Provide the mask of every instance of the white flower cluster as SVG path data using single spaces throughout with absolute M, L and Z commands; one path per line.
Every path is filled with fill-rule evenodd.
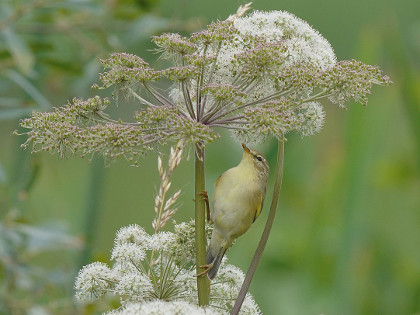
M 122 314 L 227 314 L 232 307 L 244 278 L 242 271 L 232 265 L 222 264 L 217 278 L 211 285 L 210 305 L 206 308 L 198 307 L 197 303 L 196 272 L 193 260 L 195 250 L 194 233 L 194 219 L 189 222 L 184 222 L 175 225 L 175 233 L 167 232 L 161 232 L 151 235 L 147 234 L 142 227 L 135 225 L 121 228 L 117 233 L 111 256 L 114 263 L 110 269 L 105 263 L 97 262 L 87 265 L 80 271 L 75 283 L 76 296 L 80 301 L 91 302 L 103 295 L 108 294 L 120 297 L 121 307 L 108 313 L 113 315 Z M 259 307 L 249 293 L 244 302 L 240 314 L 261 314 Z M 153 264 L 149 264 L 149 252 L 154 252 L 156 258 Z M 206 236 L 210 237 L 211 231 L 208 227 Z
M 319 67 L 320 70 L 324 70 L 333 66 L 336 62 L 336 57 L 330 44 L 318 31 L 314 29 L 305 21 L 286 11 L 254 11 L 251 15 L 232 20 L 235 27 L 241 34 L 255 36 L 263 36 L 266 41 L 273 42 L 283 40 L 287 49 L 288 58 L 285 61 L 285 65 L 288 66 L 301 62 L 308 62 Z
M 269 74 L 260 78 L 249 90 L 246 100 L 249 102 L 263 99 L 276 93 L 279 89 L 279 83 L 277 79 L 296 67 L 309 65 L 318 71 L 324 71 L 334 66 L 336 62 L 336 57 L 330 44 L 318 31 L 314 29 L 305 21 L 288 12 L 282 11 L 255 11 L 251 14 L 233 20 L 233 25 L 239 32 L 240 36 L 232 43 L 223 45 L 218 54 L 216 70 L 214 77 L 217 82 L 223 84 L 230 84 L 235 81 L 238 65 L 235 59 L 242 54 L 247 54 L 248 46 L 247 37 L 257 38 L 262 37 L 267 43 L 281 43 L 284 51 L 280 64 L 273 63 L 269 70 Z M 306 119 L 301 120 L 301 126 L 297 130 L 304 136 L 311 135 L 321 130 L 324 122 L 324 113 L 321 105 L 317 102 L 304 103 L 304 114 Z M 305 98 L 313 92 L 313 86 L 300 90 L 300 97 Z M 254 133 L 257 142 L 260 137 Z M 247 141 L 253 141 L 248 136 Z M 284 90 L 289 89 L 285 85 Z M 295 117 L 300 120 L 303 117 Z M 290 131 L 285 127 L 286 132 Z
M 109 312 L 108 315 L 136 315 L 140 314 L 145 315 L 173 315 L 182 314 L 189 315 L 187 314 L 196 315 L 218 315 L 222 313 L 217 310 L 212 309 L 208 308 L 203 308 L 189 303 L 184 301 L 173 301 L 169 302 L 160 300 L 156 300 L 143 303 L 131 303 L 126 305 L 122 308 L 114 311 Z
M 99 262 L 95 262 L 85 266 L 80 270 L 75 282 L 76 296 L 79 299 L 83 301 L 92 301 L 102 295 L 109 290 L 115 278 L 115 274 L 106 264 Z
M 241 17 L 233 20 L 233 25 L 239 33 L 236 39 L 223 45 L 218 53 L 216 72 L 215 79 L 220 83 L 227 84 L 231 84 L 238 72 L 234 68 L 238 66 L 234 61 L 237 56 L 245 52 L 249 51 L 249 45 L 247 37 L 256 38 L 262 38 L 268 43 L 281 43 L 283 47 L 284 51 L 281 65 L 275 64 L 272 70 L 272 75 L 280 75 L 287 69 L 302 63 L 309 64 L 322 71 L 332 67 L 336 62 L 336 57 L 330 44 L 319 32 L 314 29 L 305 21 L 286 11 L 254 11 L 251 15 Z M 256 99 L 273 94 L 275 91 L 275 82 L 269 78 L 265 78 L 258 88 L 254 88 L 254 98 Z
M 240 96 L 231 93 L 224 99 L 216 98 L 211 89 L 206 95 L 208 102 L 216 104 L 204 111 L 204 117 L 218 117 L 212 112 L 221 112 L 223 117 L 227 117 L 225 113 L 234 112 L 241 108 L 252 110 L 258 110 L 266 101 L 277 100 L 284 96 L 294 105 L 291 118 L 294 122 L 286 121 L 282 113 L 277 111 L 276 115 L 279 121 L 274 126 L 269 126 L 272 130 L 268 133 L 260 132 L 259 126 L 252 123 L 251 119 L 246 119 L 231 129 L 239 140 L 249 142 L 258 142 L 267 135 L 281 137 L 291 131 L 297 131 L 303 136 L 308 136 L 320 131 L 324 122 L 324 110 L 316 98 L 310 99 L 316 85 L 314 81 L 320 73 L 332 68 L 336 63 L 336 57 L 330 43 L 316 30 L 303 20 L 288 12 L 282 11 L 255 11 L 249 15 L 232 18 L 231 31 L 220 32 L 226 38 L 222 41 L 209 44 L 205 41 L 198 46 L 204 55 L 215 57 L 215 61 L 212 67 L 208 67 L 203 70 L 204 86 L 202 90 L 204 94 L 211 87 L 216 86 L 218 91 L 230 88 L 239 89 Z M 184 104 L 184 94 L 179 84 L 174 84 L 169 96 L 175 104 Z M 196 98 L 197 80 L 192 79 L 190 88 L 191 98 Z M 233 125 L 235 120 L 228 120 Z

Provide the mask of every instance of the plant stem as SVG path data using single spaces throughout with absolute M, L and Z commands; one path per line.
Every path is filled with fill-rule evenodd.
M 205 154 L 204 147 L 196 144 L 195 157 L 195 230 L 196 252 L 196 271 L 198 275 L 206 269 L 199 267 L 206 264 L 206 247 L 205 224 L 205 201 L 198 193 L 205 191 L 205 172 L 204 168 L 205 164 Z M 210 287 L 210 283 L 207 276 L 202 276 L 197 278 L 198 302 L 200 306 L 208 305 L 209 301 Z
M 233 308 L 230 315 L 237 315 L 239 312 L 253 277 L 263 252 L 269 236 L 275 216 L 281 188 L 283 174 L 284 154 L 284 138 L 278 141 L 277 163 L 276 168 L 276 175 L 274 187 L 270 209 L 266 224 L 259 243 L 256 250 L 246 275 L 237 299 Z

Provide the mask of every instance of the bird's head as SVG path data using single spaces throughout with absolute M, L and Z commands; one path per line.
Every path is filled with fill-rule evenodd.
M 242 159 L 243 160 L 245 159 L 250 162 L 250 163 L 255 169 L 258 174 L 265 178 L 269 177 L 268 176 L 269 170 L 269 165 L 265 157 L 259 152 L 255 150 L 248 148 L 243 142 L 242 145 L 244 152 Z

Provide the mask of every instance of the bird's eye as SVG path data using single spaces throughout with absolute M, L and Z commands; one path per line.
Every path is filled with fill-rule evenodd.
M 257 156 L 256 157 L 258 161 L 262 161 L 263 160 L 262 156 L 259 155 Z

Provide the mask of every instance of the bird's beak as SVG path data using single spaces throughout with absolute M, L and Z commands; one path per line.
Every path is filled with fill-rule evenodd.
M 251 153 L 248 147 L 243 143 L 242 144 L 243 150 L 249 154 L 251 154 Z

